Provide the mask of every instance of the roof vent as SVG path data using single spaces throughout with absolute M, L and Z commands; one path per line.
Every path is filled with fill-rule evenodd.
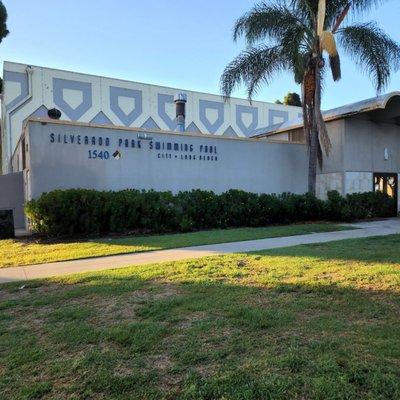
M 185 107 L 187 100 L 187 95 L 184 93 L 176 93 L 174 97 L 174 101 L 176 105 L 176 113 L 177 129 L 180 133 L 185 131 Z

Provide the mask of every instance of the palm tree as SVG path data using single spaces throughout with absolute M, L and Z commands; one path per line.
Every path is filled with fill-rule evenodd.
M 372 7 L 380 4 L 383 0 L 269 0 L 256 5 L 247 13 L 236 21 L 233 36 L 235 41 L 243 36 L 248 47 L 226 67 L 221 78 L 221 90 L 226 99 L 229 98 L 234 88 L 241 84 L 245 84 L 250 101 L 262 84 L 269 84 L 278 72 L 289 71 L 294 75 L 295 82 L 302 85 L 302 96 L 304 129 L 309 149 L 309 163 L 308 186 L 309 192 L 315 194 L 316 188 L 317 163 L 322 166 L 323 156 L 329 156 L 331 144 L 321 112 L 321 90 L 327 67 L 326 58 L 329 58 L 329 66 L 334 81 L 341 79 L 340 59 L 336 44 L 349 54 L 355 64 L 367 73 L 373 82 L 378 93 L 387 86 L 392 71 L 398 69 L 400 64 L 400 46 L 383 32 L 374 22 L 346 24 L 346 20 L 361 14 Z

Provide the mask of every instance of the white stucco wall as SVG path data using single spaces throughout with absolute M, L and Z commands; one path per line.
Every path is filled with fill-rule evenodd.
M 135 82 L 34 66 L 29 68 L 24 64 L 4 62 L 4 93 L 2 106 L 3 118 L 2 132 L 3 136 L 3 171 L 9 169 L 9 161 L 20 136 L 23 121 L 30 116 L 41 117 L 47 115 L 47 110 L 55 107 L 62 111 L 62 120 L 151 129 L 174 131 L 176 127 L 173 95 L 179 92 L 186 92 L 188 100 L 186 107 L 186 129 L 190 132 L 198 132 L 230 137 L 246 137 L 256 129 L 279 123 L 297 117 L 302 112 L 302 108 L 255 101 L 250 104 L 248 100 L 233 98 L 228 102 L 224 102 L 222 96 L 175 88 L 171 88 Z

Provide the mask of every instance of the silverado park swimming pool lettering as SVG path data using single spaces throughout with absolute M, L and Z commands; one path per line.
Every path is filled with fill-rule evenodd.
M 97 148 L 88 150 L 88 159 L 93 160 L 106 160 L 119 159 L 130 154 L 125 151 L 135 150 L 136 151 L 147 150 L 151 153 L 155 153 L 158 159 L 173 159 L 193 161 L 218 161 L 219 156 L 217 146 L 213 145 L 207 145 L 203 143 L 194 143 L 185 138 L 185 142 L 177 141 L 143 140 L 134 138 L 120 137 L 113 138 L 94 135 L 93 136 L 76 134 L 60 134 L 50 133 L 49 137 L 50 143 L 66 145 L 80 145 L 93 147 Z M 109 150 L 103 148 L 108 146 Z

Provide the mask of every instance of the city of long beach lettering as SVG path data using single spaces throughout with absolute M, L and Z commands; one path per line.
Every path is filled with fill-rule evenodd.
M 140 138 L 140 135 L 136 138 L 119 137 L 115 135 L 103 137 L 98 135 L 64 134 L 50 133 L 49 136 L 50 143 L 56 144 L 73 145 L 80 145 L 88 147 L 88 159 L 95 159 L 106 160 L 114 158 L 118 160 L 127 151 L 135 150 L 138 151 L 148 151 L 154 154 L 160 159 L 175 159 L 197 161 L 218 161 L 218 156 L 217 146 L 213 145 L 207 145 L 203 143 L 193 143 L 190 137 L 184 138 L 184 142 L 169 140 L 160 140 L 146 137 L 145 139 Z

